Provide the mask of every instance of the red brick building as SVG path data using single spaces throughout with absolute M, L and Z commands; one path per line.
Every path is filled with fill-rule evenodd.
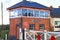
M 18 40 L 19 38 L 19 30 L 22 26 L 23 30 L 25 28 L 28 30 L 35 30 L 44 31 L 45 30 L 50 31 L 50 24 L 49 26 L 50 22 L 50 9 L 47 7 L 41 4 L 37 4 L 39 3 L 28 1 L 24 0 L 19 3 L 15 5 L 13 5 L 13 6 L 8 8 L 10 16 L 10 36 L 15 36 Z

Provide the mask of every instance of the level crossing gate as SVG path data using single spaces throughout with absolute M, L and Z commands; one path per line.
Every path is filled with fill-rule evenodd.
M 43 31 L 33 31 L 29 30 L 31 31 L 25 29 L 25 33 L 24 31 L 25 35 L 25 38 L 24 39 L 27 40 L 38 40 L 38 34 L 40 34 L 41 38 L 40 36 L 40 40 L 53 40 L 54 37 L 54 40 L 60 40 L 60 32 L 47 32 L 46 29 L 43 33 Z M 20 32 L 18 33 L 20 33 L 19 38 L 21 40 L 23 39 L 22 37 L 22 33 L 20 28 Z

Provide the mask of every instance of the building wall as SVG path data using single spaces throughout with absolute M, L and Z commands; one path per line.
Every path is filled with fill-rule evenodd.
M 50 31 L 50 24 L 49 26 L 50 22 L 50 18 L 38 18 L 30 17 L 22 17 L 23 22 L 22 23 L 22 27 L 27 29 L 28 31 L 29 29 L 29 24 L 35 24 L 35 30 L 44 31 L 39 29 L 39 24 L 44 24 L 44 30 Z M 16 36 L 17 38 L 18 40 L 19 38 L 19 33 L 20 25 L 19 27 L 20 23 L 19 25 L 21 18 L 19 17 L 15 18 L 10 18 L 10 35 Z M 37 9 L 36 10 L 37 10 L 49 11 L 49 17 L 50 17 L 50 10 Z M 29 9 L 34 10 L 36 9 L 32 8 L 26 8 Z M 38 22 L 33 22 L 36 20 L 38 20 Z M 8 14 L 11 14 L 11 10 L 10 13 Z M 26 7 L 21 7 L 24 8 Z M 21 10 L 21 12 L 22 12 L 22 11 Z
M 10 35 L 12 35 L 18 37 L 19 31 L 18 33 L 19 29 L 19 26 L 17 26 L 19 23 L 19 19 L 17 18 L 13 18 L 15 19 L 10 19 Z
M 44 24 L 45 26 L 45 30 L 50 31 L 49 20 L 47 17 L 46 19 L 40 18 L 30 18 L 22 17 L 23 22 L 22 23 L 22 27 L 27 29 L 28 31 L 29 29 L 29 24 L 35 24 L 35 30 L 37 30 L 41 31 L 39 28 L 39 24 Z M 19 28 L 21 27 L 17 26 L 19 24 L 20 26 L 19 21 L 20 23 L 20 18 L 13 18 L 11 19 L 10 20 L 10 35 L 14 35 L 18 37 L 16 38 L 19 38 Z M 34 20 L 41 20 L 38 22 L 34 22 Z
M 55 28 L 55 21 L 60 21 L 60 18 L 50 18 L 51 27 L 55 30 L 53 31 L 59 31 L 60 29 L 60 28 Z

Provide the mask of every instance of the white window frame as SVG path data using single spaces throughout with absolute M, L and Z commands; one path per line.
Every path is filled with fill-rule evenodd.
M 28 16 L 28 10 L 27 10 L 27 17 L 33 17 L 33 16 Z M 31 10 L 31 9 L 30 10 Z M 33 10 L 32 11 L 33 11 Z M 33 12 L 32 12 L 33 13 Z
M 17 10 L 20 9 L 20 13 L 21 12 L 21 8 L 19 8 L 11 10 L 10 13 L 10 18 L 16 18 L 21 17 L 21 15 L 19 16 L 11 17 L 11 13 L 13 10 Z
M 35 24 L 29 24 L 29 30 L 33 30 L 35 29 Z M 34 26 L 30 28 L 30 25 L 34 25 Z M 32 28 L 33 29 L 31 29 L 31 28 Z
M 40 10 L 34 9 L 32 10 L 33 12 L 33 16 L 28 16 L 28 10 L 30 10 L 32 9 L 22 8 L 18 8 L 16 9 L 12 9 L 15 10 L 20 9 L 21 13 L 21 15 L 20 16 L 12 17 L 9 18 L 13 18 L 22 17 L 33 18 L 50 18 L 50 17 L 41 17 L 40 15 L 40 11 L 43 11 L 44 11 L 44 16 L 45 16 L 45 11 L 46 10 Z M 22 9 L 27 9 L 27 16 L 23 16 L 22 13 Z M 34 17 L 34 10 L 35 10 L 39 11 L 39 17 Z M 48 16 L 50 16 L 49 14 Z M 48 11 L 48 13 L 49 13 L 49 12 Z
M 40 18 L 40 17 L 35 17 L 35 18 Z M 35 10 L 34 10 L 35 11 Z M 39 10 L 38 10 L 39 11 Z M 34 16 L 33 16 L 34 17 Z
M 43 30 L 44 30 L 45 27 L 44 24 L 40 24 L 39 26 L 39 30 Z M 43 29 L 41 29 L 40 26 L 41 25 L 43 25 L 44 26 Z
M 45 16 L 45 10 L 43 14 Z M 40 15 L 40 18 L 45 18 L 45 17 L 41 17 Z M 40 12 L 42 11 L 41 9 Z M 40 13 L 39 12 L 39 14 L 40 14 Z
M 47 18 L 49 18 L 49 16 L 48 14 L 48 17 L 44 17 Z M 44 13 L 46 12 L 45 10 Z M 46 15 L 45 13 L 44 15 Z M 49 14 L 49 11 L 48 13 Z
M 55 28 L 59 28 L 60 27 L 56 27 L 56 26 L 60 26 L 60 25 L 56 25 L 55 24 Z M 58 22 L 60 22 L 60 21 L 55 21 L 55 23 Z

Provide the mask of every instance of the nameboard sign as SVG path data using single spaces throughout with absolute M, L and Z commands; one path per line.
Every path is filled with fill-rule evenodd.
M 41 22 L 41 20 L 32 20 L 32 22 Z

